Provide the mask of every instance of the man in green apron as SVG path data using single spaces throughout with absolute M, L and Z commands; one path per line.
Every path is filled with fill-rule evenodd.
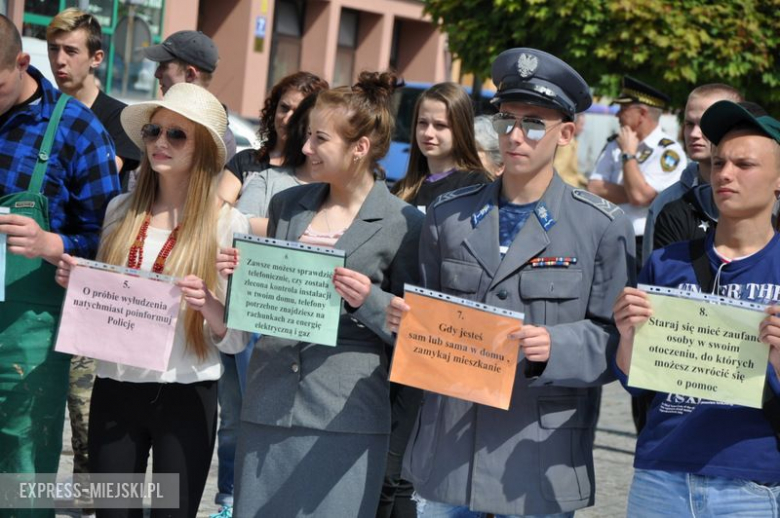
M 80 257 L 93 257 L 96 252 L 103 215 L 108 201 L 119 192 L 113 143 L 103 127 L 89 109 L 61 94 L 30 64 L 30 57 L 22 51 L 20 33 L 9 19 L 0 14 L 0 97 L 0 206 L 10 208 L 10 215 L 0 215 L 0 232 L 7 235 L 7 252 L 5 270 L 5 300 L 0 303 L 0 473 L 57 473 L 61 445 L 70 356 L 52 351 L 64 292 L 54 282 L 54 266 L 63 252 Z M 41 510 L 40 514 L 53 516 L 53 510 Z

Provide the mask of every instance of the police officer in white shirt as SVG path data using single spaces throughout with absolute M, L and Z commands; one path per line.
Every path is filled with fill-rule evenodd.
M 683 148 L 675 139 L 665 133 L 659 125 L 660 116 L 669 104 L 669 97 L 654 88 L 631 77 L 625 75 L 621 93 L 614 103 L 621 105 L 617 116 L 620 123 L 620 132 L 611 137 L 599 158 L 587 186 L 588 190 L 620 206 L 632 222 L 637 239 L 637 254 L 640 250 L 648 207 L 658 193 L 678 181 L 687 163 Z M 637 266 L 643 262 L 638 258 Z

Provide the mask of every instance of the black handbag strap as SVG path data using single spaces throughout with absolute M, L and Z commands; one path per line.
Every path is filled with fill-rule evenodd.
M 704 237 L 699 239 L 693 240 L 689 243 L 692 265 L 699 285 L 703 292 L 710 293 L 713 289 L 713 285 L 714 278 L 706 252 L 706 246 Z M 767 383 L 764 392 L 764 401 L 762 406 L 762 410 L 765 417 L 769 422 L 775 434 L 778 450 L 780 450 L 780 400 L 771 389 Z

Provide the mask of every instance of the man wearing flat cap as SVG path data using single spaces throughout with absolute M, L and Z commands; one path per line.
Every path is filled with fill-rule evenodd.
M 501 110 L 493 119 L 506 169 L 501 177 L 491 184 L 467 187 L 442 196 L 428 210 L 420 244 L 421 280 L 424 287 L 493 306 L 525 313 L 524 324 L 508 337 L 521 350 L 508 411 L 427 392 L 404 459 L 404 476 L 415 485 L 418 516 L 505 517 L 525 515 L 566 517 L 595 502 L 592 445 L 600 386 L 614 379 L 607 359 L 614 353 L 617 337 L 610 306 L 623 287 L 634 279 L 634 240 L 629 221 L 619 207 L 590 193 L 565 184 L 553 169 L 556 147 L 568 145 L 574 135 L 574 115 L 587 109 L 592 101 L 587 84 L 575 70 L 556 57 L 537 49 L 519 48 L 504 51 L 493 64 L 492 78 L 498 89 L 493 101 Z M 388 326 L 395 330 L 407 305 L 398 297 L 388 306 Z
M 658 517 L 728 516 L 778 517 L 780 505 L 780 414 L 777 403 L 780 390 L 780 238 L 771 223 L 772 210 L 780 190 L 780 122 L 755 103 L 720 100 L 707 109 L 699 122 L 704 136 L 712 144 L 710 181 L 719 216 L 718 226 L 703 239 L 674 243 L 651 254 L 639 276 L 640 283 L 698 292 L 712 292 L 719 296 L 766 305 L 765 316 L 753 331 L 758 340 L 769 346 L 768 361 L 756 366 L 765 370 L 764 408 L 753 408 L 686 395 L 654 393 L 645 428 L 638 437 L 634 462 L 635 471 L 628 499 L 627 516 Z M 652 315 L 652 306 L 645 292 L 627 287 L 613 306 L 620 337 L 614 368 L 622 384 L 635 396 L 647 391 L 628 387 L 634 331 Z M 753 340 L 744 340 L 735 358 L 749 349 L 762 350 L 762 345 Z M 727 321 L 715 323 L 728 328 Z
M 637 253 L 641 252 L 641 247 L 648 207 L 657 194 L 678 181 L 687 163 L 683 148 L 676 140 L 664 132 L 659 124 L 660 118 L 670 101 L 669 97 L 651 86 L 629 76 L 624 76 L 621 94 L 613 102 L 621 106 L 617 115 L 620 125 L 620 131 L 610 139 L 597 161 L 587 186 L 588 190 L 620 206 L 632 221 L 637 241 Z
M 163 96 L 172 85 L 184 82 L 193 83 L 204 88 L 208 89 L 219 60 L 218 50 L 213 40 L 200 31 L 188 30 L 182 30 L 168 36 L 161 44 L 148 47 L 143 49 L 144 57 L 149 60 L 158 63 L 154 76 L 158 79 Z M 227 149 L 227 161 L 236 153 L 236 143 L 235 136 L 228 127 L 223 139 Z

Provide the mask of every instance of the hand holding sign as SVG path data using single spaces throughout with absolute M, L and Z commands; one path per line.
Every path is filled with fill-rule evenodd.
M 58 263 L 57 264 L 57 269 L 55 275 L 56 282 L 62 287 L 67 289 L 69 282 L 71 271 L 78 263 L 77 259 L 65 253 L 62 254 Z
M 217 256 L 217 270 L 222 277 L 225 278 L 234 273 L 235 269 L 238 268 L 240 258 L 238 248 L 221 248 Z
M 334 269 L 333 281 L 334 287 L 339 295 L 353 308 L 359 308 L 365 301 L 369 294 L 371 287 L 371 280 L 365 275 L 356 271 L 342 267 L 338 267 Z
M 767 317 L 761 323 L 759 329 L 759 338 L 761 342 L 770 346 L 769 361 L 772 365 L 778 378 L 780 378 L 780 315 L 780 306 L 771 306 L 766 308 Z
M 549 332 L 546 328 L 537 326 L 525 325 L 518 331 L 509 334 L 508 338 L 514 340 L 518 340 L 520 349 L 524 354 L 527 360 L 534 362 L 545 362 L 549 360 L 551 344 L 551 340 Z
M 625 287 L 613 306 L 615 324 L 621 336 L 616 360 L 619 367 L 625 374 L 629 374 L 633 343 L 636 327 L 646 322 L 652 314 L 652 310 L 647 295 L 637 288 Z

